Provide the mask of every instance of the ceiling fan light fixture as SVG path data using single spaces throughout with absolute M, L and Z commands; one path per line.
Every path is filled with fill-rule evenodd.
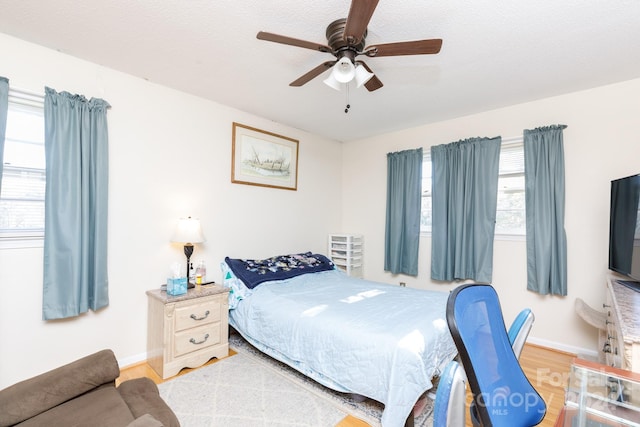
M 334 66 L 331 74 L 334 79 L 341 83 L 346 83 L 350 82 L 356 76 L 355 67 L 353 63 L 350 59 L 346 57 L 342 57 Z
M 324 83 L 328 86 L 335 90 L 340 91 L 341 89 L 341 83 L 334 78 L 333 73 L 332 73 L 322 82 Z
M 373 73 L 368 71 L 363 65 L 359 64 L 355 67 L 355 75 L 356 85 L 358 88 L 360 87 L 369 81 L 374 75 Z
M 439 53 L 443 43 L 442 39 L 430 39 L 385 43 L 374 45 L 367 45 L 368 26 L 379 1 L 380 0 L 352 0 L 348 16 L 331 22 L 327 27 L 325 33 L 327 40 L 327 44 L 316 43 L 272 33 L 261 31 L 256 35 L 258 39 L 312 50 L 331 54 L 337 60 L 325 61 L 289 84 L 297 88 L 305 84 L 331 68 L 331 73 L 336 82 L 347 84 L 355 78 L 357 87 L 364 86 L 370 93 L 383 87 L 383 83 L 364 62 L 355 60 L 360 54 L 370 58 L 377 57 L 387 57 L 411 55 L 426 55 Z M 325 83 L 336 89 L 333 79 L 326 79 Z M 358 77 L 356 75 L 356 69 L 365 69 L 357 71 Z

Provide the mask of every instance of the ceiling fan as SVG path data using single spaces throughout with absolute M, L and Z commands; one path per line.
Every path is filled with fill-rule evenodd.
M 349 13 L 346 19 L 339 19 L 329 24 L 326 30 L 327 45 L 307 41 L 262 31 L 257 34 L 257 39 L 315 50 L 332 54 L 337 59 L 324 62 L 292 82 L 290 86 L 300 87 L 327 70 L 333 68 L 332 74 L 325 82 L 330 86 L 339 90 L 339 83 L 345 83 L 355 78 L 358 86 L 363 85 L 370 91 L 374 91 L 382 87 L 383 83 L 376 77 L 364 61 L 356 59 L 360 54 L 371 58 L 389 56 L 432 54 L 439 53 L 442 43 L 442 39 L 433 39 L 388 43 L 369 46 L 365 46 L 365 40 L 367 33 L 367 26 L 374 12 L 379 0 L 352 0 Z

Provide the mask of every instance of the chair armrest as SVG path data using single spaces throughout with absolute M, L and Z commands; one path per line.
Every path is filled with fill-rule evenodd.
M 515 355 L 518 360 L 530 331 L 535 320 L 535 316 L 531 310 L 527 308 L 522 310 L 517 316 L 510 327 L 508 333 L 509 340 Z
M 437 388 L 433 415 L 433 426 L 465 427 L 466 376 L 463 367 L 456 361 L 451 361 L 445 368 L 444 372 L 440 377 L 440 381 Z
M 104 384 L 111 383 L 115 384 L 115 379 L 119 376 L 120 370 L 115 356 L 111 350 L 103 350 L 24 381 L 20 382 L 0 391 L 0 427 L 13 425 L 39 414 Z

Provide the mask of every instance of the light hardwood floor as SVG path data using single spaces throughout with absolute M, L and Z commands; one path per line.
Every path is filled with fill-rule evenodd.
M 521 366 L 532 384 L 544 399 L 547 405 L 547 413 L 540 427 L 553 427 L 563 405 L 564 399 L 564 391 L 571 362 L 575 355 L 561 352 L 530 344 L 526 344 L 520 358 Z M 128 379 L 143 377 L 149 377 L 157 384 L 164 382 L 148 364 L 143 362 L 138 364 L 122 368 L 117 384 Z M 369 424 L 348 415 L 335 427 L 369 427 Z M 185 368 L 177 375 L 182 375 L 194 369 Z M 206 364 L 216 363 L 217 359 L 213 359 Z M 467 426 L 472 426 L 467 415 Z M 468 393 L 467 406 L 470 401 L 470 393 Z M 230 350 L 230 356 L 236 353 Z
M 175 376 L 164 380 L 145 362 L 140 362 L 140 363 L 121 368 L 120 376 L 116 379 L 116 385 L 118 385 L 122 382 L 131 379 L 143 377 L 147 377 L 153 380 L 156 384 L 160 384 L 163 382 L 192 371 L 200 368 L 184 368 Z M 201 366 L 206 366 L 215 363 L 220 359 L 215 359 L 215 358 Z M 229 358 L 237 353 L 229 348 Z

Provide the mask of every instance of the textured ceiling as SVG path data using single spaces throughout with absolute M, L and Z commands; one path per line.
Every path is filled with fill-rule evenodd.
M 462 1 L 381 0 L 369 24 L 366 44 L 433 38 L 444 39 L 440 55 L 371 58 L 366 61 L 385 86 L 374 92 L 351 87 L 349 93 L 350 113 L 344 114 L 347 91 L 337 92 L 321 83 L 326 73 L 299 88 L 287 84 L 323 62 L 334 58 L 330 54 L 258 40 L 255 33 L 262 30 L 326 45 L 325 28 L 332 20 L 347 17 L 350 0 L 48 0 L 0 0 L 0 32 L 221 103 L 265 118 L 337 140 L 347 141 L 569 92 L 640 77 L 640 0 L 536 0 L 512 2 L 493 0 Z

